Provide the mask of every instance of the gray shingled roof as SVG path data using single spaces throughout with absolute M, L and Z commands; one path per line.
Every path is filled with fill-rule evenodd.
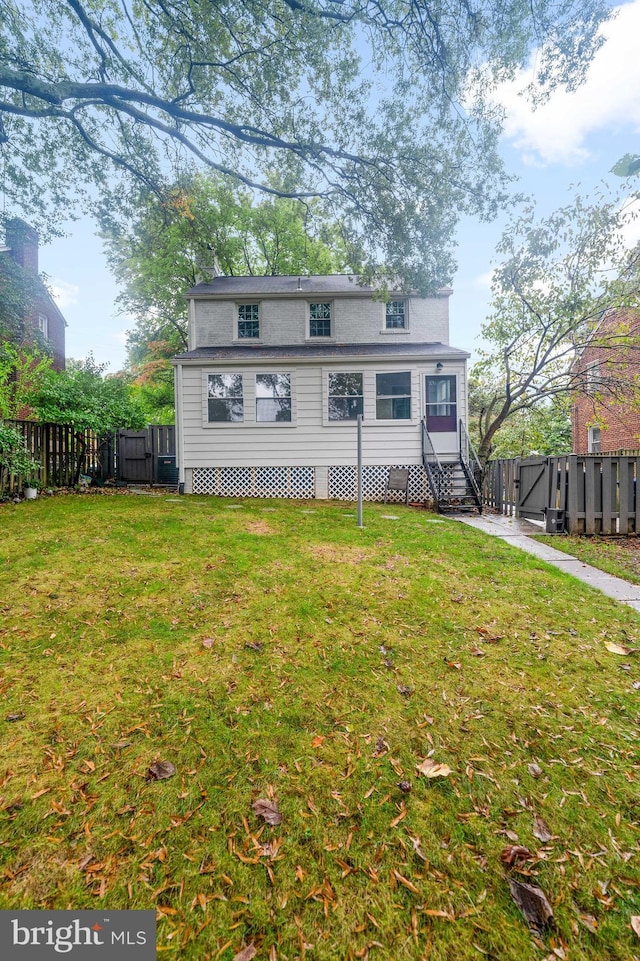
M 234 297 L 247 295 L 260 296 L 279 295 L 283 294 L 307 296 L 315 294 L 337 294 L 370 295 L 374 288 L 370 286 L 359 285 L 357 275 L 328 275 L 302 276 L 295 275 L 279 276 L 262 276 L 216 277 L 208 282 L 199 283 L 188 291 L 186 296 L 215 296 Z M 452 293 L 448 288 L 442 290 L 443 294 Z
M 262 346 L 203 347 L 175 356 L 174 361 L 184 361 L 199 360 L 212 362 L 219 361 L 239 360 L 249 363 L 253 360 L 285 360 L 324 358 L 331 359 L 343 357 L 375 357 L 412 356 L 430 358 L 438 356 L 460 359 L 469 357 L 469 353 L 439 342 L 426 343 L 324 344 Z

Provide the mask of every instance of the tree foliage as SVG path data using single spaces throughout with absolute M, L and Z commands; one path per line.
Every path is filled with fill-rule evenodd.
M 69 360 L 64 371 L 49 371 L 40 381 L 30 396 L 29 401 L 40 421 L 73 425 L 77 431 L 92 430 L 100 435 L 112 432 L 120 428 L 142 428 L 146 422 L 144 413 L 132 396 L 131 388 L 123 378 L 115 376 L 104 376 L 105 367 L 96 363 L 91 355 L 84 361 Z
M 480 0 L 473 4 L 422 3 L 417 0 L 253 0 L 213 3 L 167 3 L 157 0 L 0 0 L 0 132 L 9 202 L 41 227 L 46 199 L 67 213 L 80 192 L 89 203 L 93 186 L 105 192 L 116 170 L 154 190 L 167 174 L 173 179 L 189 160 L 267 193 L 306 199 L 323 197 L 332 216 L 368 245 L 371 269 L 380 264 L 426 291 L 450 280 L 453 226 L 459 212 L 490 216 L 503 198 L 504 180 L 496 146 L 500 117 L 489 95 L 493 85 L 527 61 L 534 46 L 538 48 L 536 95 L 543 95 L 559 84 L 578 84 L 599 42 L 598 27 L 608 14 L 605 0 L 539 0 L 534 6 L 517 0 Z M 115 206 L 122 194 L 119 189 L 110 196 Z
M 608 396 L 625 398 L 638 391 L 638 368 L 626 362 L 620 348 L 638 348 L 637 337 L 626 327 L 611 328 L 600 322 L 609 313 L 640 307 L 639 282 L 640 248 L 628 249 L 623 231 L 632 216 L 633 202 L 621 203 L 618 198 L 600 198 L 588 204 L 578 197 L 573 203 L 538 221 L 532 207 L 514 216 L 496 250 L 502 261 L 494 272 L 492 310 L 481 330 L 486 346 L 473 370 L 483 401 L 478 410 L 479 456 L 482 463 L 488 460 L 496 434 L 509 418 L 557 398 L 566 398 L 578 391 L 594 396 L 606 389 Z M 606 378 L 594 378 L 576 361 L 588 345 L 597 346 L 608 352 Z
M 162 202 L 154 192 L 143 191 L 130 220 L 124 225 L 113 219 L 106 210 L 102 213 L 103 236 L 109 263 L 122 291 L 118 299 L 123 310 L 136 321 L 128 335 L 128 360 L 137 395 L 147 410 L 150 422 L 169 423 L 173 418 L 173 371 L 169 360 L 174 354 L 187 349 L 188 319 L 185 292 L 199 281 L 209 279 L 214 272 L 230 275 L 323 274 L 359 270 L 358 252 L 345 241 L 337 227 L 321 218 L 317 202 L 304 203 L 288 198 L 262 198 L 258 203 L 248 191 L 239 191 L 236 184 L 228 178 L 209 174 L 190 177 L 170 188 Z
M 28 419 L 34 414 L 29 401 L 33 392 L 41 382 L 43 377 L 51 371 L 52 360 L 50 356 L 33 347 L 20 347 L 8 341 L 0 342 L 0 419 Z

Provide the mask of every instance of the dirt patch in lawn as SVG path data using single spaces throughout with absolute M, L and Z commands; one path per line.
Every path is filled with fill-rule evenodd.
M 361 563 L 368 558 L 369 552 L 356 548 L 351 547 L 326 544 L 315 544 L 309 546 L 309 551 L 315 558 L 324 562 L 332 563 L 334 562 L 339 563 L 356 565 Z
M 250 533 L 262 536 L 277 534 L 277 531 L 267 523 L 263 521 L 254 521 L 247 524 L 246 527 L 247 532 Z

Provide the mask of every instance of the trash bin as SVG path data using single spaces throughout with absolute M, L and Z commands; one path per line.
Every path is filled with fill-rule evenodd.
M 547 508 L 545 511 L 545 529 L 546 533 L 563 533 L 565 530 L 565 511 L 563 510 Z
M 178 485 L 178 469 L 176 465 L 176 456 L 158 456 L 157 469 L 157 484 Z

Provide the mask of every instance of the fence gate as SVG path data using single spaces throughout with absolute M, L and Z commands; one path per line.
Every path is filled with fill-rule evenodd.
M 549 496 L 549 467 L 548 458 L 528 458 L 520 462 L 519 481 L 519 505 L 518 512 L 519 516 L 532 519 L 544 520 Z
M 149 433 L 146 429 L 137 431 L 131 430 L 120 430 L 118 434 L 117 483 L 151 484 L 153 480 L 153 459 Z
M 177 484 L 178 474 L 176 463 L 176 438 L 174 425 L 152 425 L 142 430 L 118 430 L 117 468 L 117 484 Z

